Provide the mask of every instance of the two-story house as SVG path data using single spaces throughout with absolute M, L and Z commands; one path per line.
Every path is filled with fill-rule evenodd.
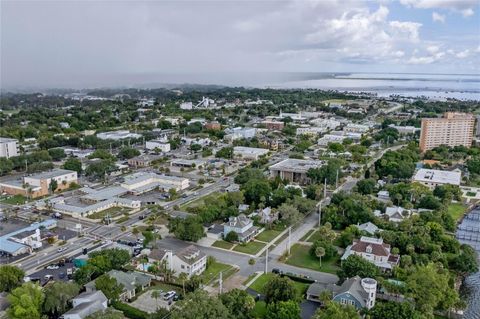
M 253 221 L 244 214 L 240 214 L 239 216 L 233 216 L 229 217 L 229 221 L 224 224 L 224 236 L 227 236 L 229 232 L 234 232 L 238 234 L 239 241 L 243 242 L 247 242 L 253 238 L 258 232 L 259 228 L 253 225 Z
M 391 254 L 391 248 L 389 244 L 385 244 L 382 238 L 375 238 L 363 236 L 359 239 L 354 240 L 352 245 L 349 245 L 346 249 L 344 254 L 341 258 L 342 261 L 347 259 L 351 255 L 358 255 L 374 264 L 378 267 L 385 271 L 390 270 L 399 263 L 400 256 Z
M 96 312 L 107 309 L 108 305 L 108 301 L 106 297 L 102 291 L 94 291 L 90 292 L 84 292 L 80 294 L 76 297 L 72 299 L 72 309 L 63 314 L 60 318 L 63 319 L 83 319 Z
M 175 276 L 177 276 L 181 273 L 186 273 L 188 277 L 195 275 L 199 275 L 205 271 L 207 262 L 207 256 L 194 245 L 189 245 L 174 254 L 171 250 L 157 249 L 153 249 L 148 256 L 150 262 L 165 262 L 165 266 L 173 271 Z
M 137 272 L 126 272 L 115 270 L 111 270 L 106 274 L 110 277 L 115 279 L 118 284 L 123 284 L 123 290 L 119 297 L 120 300 L 126 301 L 130 300 L 135 297 L 137 291 L 143 290 L 151 284 L 151 277 L 145 274 Z M 96 291 L 95 280 L 85 284 L 86 291 L 91 292 Z

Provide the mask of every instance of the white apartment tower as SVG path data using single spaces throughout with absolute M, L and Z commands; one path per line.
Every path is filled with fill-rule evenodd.
M 463 145 L 464 146 L 471 147 L 474 133 L 475 119 L 474 115 L 470 113 L 446 112 L 442 118 L 423 118 L 421 126 L 420 149 L 423 152 L 432 149 L 441 145 L 446 145 L 451 147 Z
M 9 138 L 4 138 L 0 137 L 0 158 L 8 158 L 18 156 L 18 150 L 17 146 L 18 140 Z

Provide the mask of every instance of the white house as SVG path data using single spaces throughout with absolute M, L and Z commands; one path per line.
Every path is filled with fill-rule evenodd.
M 354 240 L 352 244 L 347 247 L 344 254 L 341 258 L 342 261 L 347 259 L 351 255 L 358 255 L 372 263 L 383 270 L 390 270 L 399 263 L 400 256 L 391 254 L 391 249 L 390 245 L 383 243 L 383 238 L 375 238 L 363 236 L 360 239 Z
M 240 214 L 239 216 L 233 216 L 229 217 L 229 221 L 224 225 L 224 236 L 227 236 L 229 232 L 234 232 L 238 234 L 239 241 L 246 242 L 252 239 L 256 235 L 258 231 L 258 227 L 253 226 L 253 221 L 244 214 Z
M 189 277 L 193 275 L 199 275 L 205 271 L 207 262 L 207 256 L 196 247 L 194 245 L 190 245 L 174 254 L 171 250 L 159 249 L 153 249 L 148 256 L 150 262 L 158 261 L 160 262 L 164 261 L 167 268 L 173 270 L 175 275 L 177 276 L 181 273 L 185 273 Z
M 94 291 L 92 292 L 84 292 L 72 299 L 72 304 L 73 308 L 68 311 L 61 316 L 60 319 L 83 319 L 96 312 L 107 309 L 108 305 L 108 300 L 104 294 L 100 291 Z

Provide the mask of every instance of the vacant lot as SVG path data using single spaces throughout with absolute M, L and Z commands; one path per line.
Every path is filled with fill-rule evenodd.
M 466 206 L 460 203 L 451 203 L 448 207 L 448 213 L 453 217 L 455 221 L 459 221 L 463 216 L 466 211 Z
M 212 245 L 212 247 L 216 247 L 226 249 L 231 249 L 234 245 L 235 244 L 222 240 L 217 240 L 219 241 L 215 241 Z
M 262 231 L 259 235 L 256 236 L 256 239 L 260 241 L 269 242 L 278 236 L 281 232 L 280 230 L 275 230 L 271 229 L 273 230 L 266 230 Z
M 304 245 L 296 244 L 291 247 L 291 254 L 284 263 L 299 267 L 312 269 L 318 271 L 335 274 L 339 268 L 338 263 L 340 256 L 333 258 L 328 259 L 322 258 L 322 265 L 320 268 L 319 258 L 314 257 L 309 254 L 310 247 Z
M 255 241 L 251 241 L 246 244 L 240 244 L 236 246 L 233 250 L 244 253 L 253 255 L 259 252 L 265 245 L 264 243 Z

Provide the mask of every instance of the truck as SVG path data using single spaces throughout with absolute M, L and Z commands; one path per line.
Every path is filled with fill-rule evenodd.
M 66 273 L 68 279 L 71 279 L 73 275 L 73 268 L 67 268 Z

